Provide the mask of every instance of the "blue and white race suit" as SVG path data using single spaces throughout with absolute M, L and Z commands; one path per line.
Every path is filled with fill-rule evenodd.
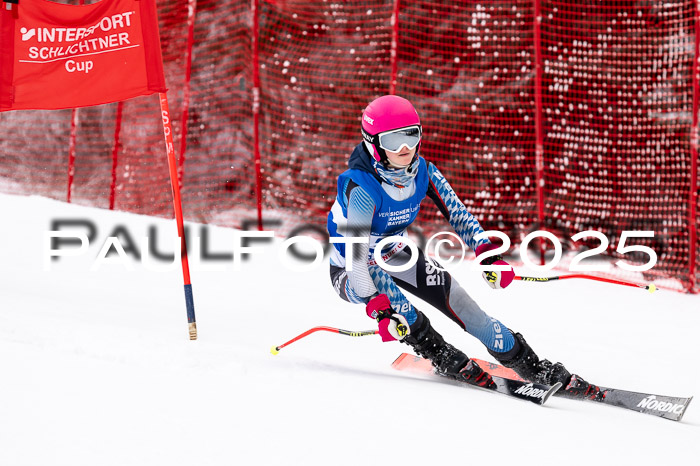
M 360 237 L 368 240 L 352 246 L 352 257 L 346 257 L 346 244 L 334 244 L 331 256 L 331 279 L 337 293 L 348 302 L 365 303 L 376 294 L 383 293 L 389 297 L 393 309 L 404 316 L 411 325 L 418 319 L 416 310 L 399 288 L 409 291 L 438 309 L 493 351 L 506 352 L 513 347 L 513 336 L 506 326 L 486 314 L 449 273 L 441 269 L 419 249 L 417 263 L 405 272 L 387 272 L 374 262 L 374 249 L 382 239 L 392 236 L 407 236 L 407 228 L 415 221 L 425 196 L 430 197 L 466 245 L 474 250 L 488 239 L 477 241 L 473 237 L 484 231 L 478 221 L 466 208 L 439 170 L 419 156 L 414 175 L 405 186 L 396 185 L 373 160 L 362 142 L 354 150 L 349 161 L 349 169 L 338 176 L 337 197 L 329 213 L 327 226 L 330 237 Z M 382 258 L 390 265 L 404 265 L 413 255 L 404 242 L 392 242 L 382 249 Z

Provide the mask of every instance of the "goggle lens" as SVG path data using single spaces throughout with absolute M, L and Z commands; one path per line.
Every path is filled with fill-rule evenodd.
M 413 126 L 411 127 L 403 128 L 379 134 L 379 144 L 382 149 L 394 152 L 399 152 L 404 145 L 410 150 L 416 147 L 419 143 L 421 139 L 421 128 L 418 126 Z

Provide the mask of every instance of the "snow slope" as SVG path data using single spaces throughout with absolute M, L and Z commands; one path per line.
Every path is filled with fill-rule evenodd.
M 377 337 L 353 338 L 318 332 L 271 356 L 269 349 L 314 326 L 327 325 L 359 330 L 374 328 L 361 307 L 342 302 L 331 288 L 326 263 L 309 272 L 292 272 L 280 264 L 275 244 L 261 245 L 262 251 L 235 271 L 232 261 L 193 263 L 192 279 L 200 340 L 188 341 L 180 264 L 157 272 L 129 258 L 130 271 L 123 262 L 90 268 L 109 232 L 121 224 L 141 247 L 149 225 L 156 227 L 160 251 L 174 250 L 164 239 L 175 235 L 174 221 L 70 205 L 41 198 L 0 195 L 0 424 L 0 465 L 157 465 L 488 464 L 516 461 L 524 465 L 695 464 L 700 456 L 700 399 L 691 404 L 681 424 L 611 407 L 553 398 L 544 408 L 474 389 L 444 384 L 393 371 L 389 365 L 407 346 L 397 343 L 381 343 Z M 698 332 L 700 328 L 700 297 L 668 292 L 654 293 L 601 283 L 573 280 L 546 284 L 517 282 L 503 292 L 489 289 L 478 274 L 465 265 L 455 275 L 487 312 L 524 334 L 540 356 L 561 361 L 586 378 L 603 385 L 680 396 L 700 395 Z M 90 219 L 99 230 L 86 255 L 61 258 L 44 271 L 45 235 L 53 219 Z M 491 359 L 482 345 L 425 303 L 422 307 L 445 338 L 472 356 Z M 232 252 L 234 231 L 210 227 L 210 251 Z

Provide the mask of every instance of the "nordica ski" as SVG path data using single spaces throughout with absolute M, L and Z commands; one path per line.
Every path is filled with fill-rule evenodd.
M 556 393 L 561 387 L 560 382 L 552 386 L 527 382 L 489 373 L 496 385 L 491 388 L 480 387 L 523 400 L 529 401 L 540 405 L 544 404 L 552 394 Z M 392 367 L 398 370 L 421 374 L 435 374 L 432 366 L 429 360 L 411 354 L 403 353 L 392 363 Z M 478 385 L 467 380 L 458 380 L 445 377 L 441 377 L 445 380 L 458 384 L 466 384 L 478 387 Z M 481 366 L 481 360 L 477 363 L 485 370 L 484 366 Z
M 599 391 L 584 397 L 571 396 L 564 390 L 559 391 L 555 396 L 576 399 L 593 401 L 623 408 L 676 421 L 680 421 L 693 397 L 674 397 L 609 388 L 600 386 Z M 478 359 L 474 359 L 481 368 L 492 375 L 523 381 L 521 377 L 511 369 L 505 367 L 498 364 Z

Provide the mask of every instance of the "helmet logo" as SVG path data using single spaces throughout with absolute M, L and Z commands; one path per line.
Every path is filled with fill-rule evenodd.
M 375 120 L 366 115 L 363 115 L 363 120 L 365 120 L 368 124 L 373 125 Z

